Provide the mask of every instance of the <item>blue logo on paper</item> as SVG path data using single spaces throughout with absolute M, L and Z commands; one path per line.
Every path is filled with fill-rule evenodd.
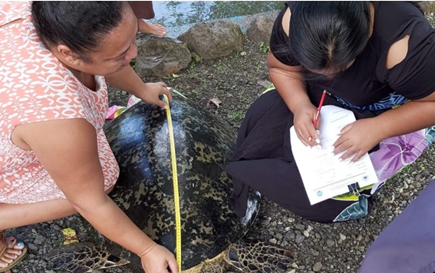
M 323 193 L 322 191 L 318 191 L 317 194 L 318 197 L 320 197 L 324 194 Z

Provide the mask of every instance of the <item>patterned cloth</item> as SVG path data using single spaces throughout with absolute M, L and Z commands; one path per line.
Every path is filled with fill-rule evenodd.
M 356 195 L 354 193 L 350 193 L 335 197 L 336 200 L 353 202 L 339 214 L 334 220 L 334 222 L 343 221 L 360 218 L 368 214 L 367 199 L 390 178 L 400 171 L 404 167 L 414 162 L 418 159 L 427 147 L 432 143 L 435 131 L 433 126 L 428 128 L 407 134 L 395 137 L 387 138 L 380 142 L 378 150 L 369 154 L 378 178 L 378 184 L 361 189 L 361 193 Z
M 102 129 L 108 104 L 107 89 L 104 78 L 96 75 L 97 90 L 93 91 L 84 86 L 53 54 L 42 45 L 33 25 L 31 16 L 30 3 L 26 2 L 0 2 L 0 9 L 0 102 L 0 203 L 29 203 L 64 198 L 65 197 L 56 184 L 38 160 L 33 152 L 20 149 L 11 140 L 11 133 L 17 125 L 53 120 L 77 118 L 84 118 L 95 127 L 97 134 L 98 151 L 105 180 L 105 190 L 115 183 L 119 174 L 119 168 Z

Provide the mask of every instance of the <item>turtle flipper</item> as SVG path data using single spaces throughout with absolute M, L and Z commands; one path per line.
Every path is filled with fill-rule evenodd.
M 291 267 L 294 257 L 292 252 L 279 246 L 264 242 L 245 241 L 239 240 L 228 247 L 225 254 L 225 259 L 227 262 L 241 271 L 245 272 L 258 273 L 269 272 L 274 273 L 287 272 Z
M 124 265 L 129 263 L 129 261 L 112 255 L 104 249 L 98 248 L 91 244 L 92 243 L 76 243 L 63 246 L 53 249 L 47 254 L 46 259 L 51 265 L 54 270 L 61 270 L 73 273 L 92 272 L 96 270 Z

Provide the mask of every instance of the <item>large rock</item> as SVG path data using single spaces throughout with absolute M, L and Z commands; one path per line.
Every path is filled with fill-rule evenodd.
M 271 18 L 266 16 L 261 15 L 254 18 L 248 28 L 246 32 L 247 37 L 257 45 L 259 45 L 262 43 L 267 46 L 269 46 L 269 43 L 272 30 L 274 22 L 274 19 Z
M 229 55 L 235 52 L 240 52 L 243 50 L 244 42 L 244 36 L 239 25 L 233 23 L 229 20 L 218 20 L 220 21 L 204 22 L 200 23 L 192 27 L 185 33 L 179 36 L 178 39 L 184 42 L 196 52 L 200 56 L 205 59 L 212 59 Z
M 191 53 L 188 48 L 187 45 L 171 38 L 163 38 L 150 35 L 139 34 L 137 38 L 136 43 L 138 50 L 138 54 L 136 61 L 135 70 L 140 77 L 146 77 L 144 76 L 154 75 L 162 77 L 171 74 L 176 73 L 180 70 L 188 67 L 191 61 Z

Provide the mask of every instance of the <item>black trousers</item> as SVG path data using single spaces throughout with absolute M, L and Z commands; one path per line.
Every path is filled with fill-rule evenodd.
M 248 194 L 250 188 L 257 190 L 264 196 L 296 214 L 310 220 L 320 222 L 331 222 L 345 209 L 356 201 L 341 201 L 330 199 L 314 205 L 310 204 L 295 161 L 292 154 L 290 143 L 290 129 L 293 124 L 293 115 L 275 89 L 262 95 L 253 103 L 248 111 L 239 131 L 233 155 L 223 168 L 233 179 L 234 190 L 231 199 L 236 213 L 241 217 L 245 214 Z M 322 90 L 311 90 L 310 97 L 315 106 L 319 103 Z M 325 99 L 325 105 L 333 105 L 344 107 L 332 97 L 328 96 Z M 358 119 L 375 115 L 369 111 L 359 112 L 353 110 Z M 373 202 L 369 196 L 367 209 L 370 210 Z

